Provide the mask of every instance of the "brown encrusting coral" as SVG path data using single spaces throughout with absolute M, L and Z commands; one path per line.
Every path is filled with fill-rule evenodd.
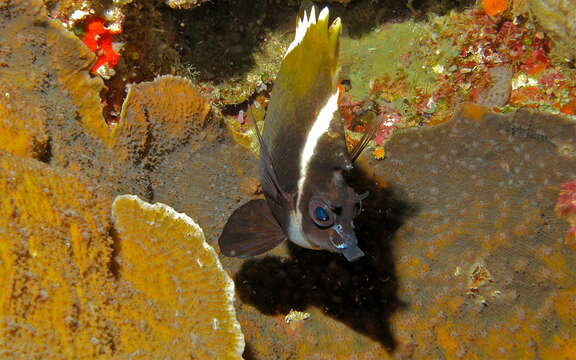
M 120 300 L 127 312 L 118 314 L 122 323 L 119 340 L 118 352 L 128 354 L 137 352 L 143 358 L 177 358 L 188 357 L 200 359 L 240 359 L 244 348 L 244 340 L 234 309 L 234 284 L 222 267 L 214 249 L 206 243 L 202 230 L 191 218 L 163 204 L 149 204 L 132 195 L 117 196 L 113 204 L 112 215 L 116 234 L 121 243 L 121 250 L 118 257 L 120 284 L 122 288 Z
M 160 160 L 162 156 L 173 151 L 176 147 L 186 143 L 192 135 L 198 136 L 206 124 L 206 117 L 210 109 L 210 105 L 197 91 L 192 83 L 187 79 L 170 75 L 158 77 L 153 81 L 129 85 L 126 98 L 123 105 L 119 123 L 112 134 L 115 153 L 119 155 L 121 159 L 128 158 L 134 162 L 142 162 L 147 166 L 153 166 Z
M 116 286 L 109 268 L 112 254 L 109 214 L 112 199 L 107 193 L 79 178 L 77 174 L 58 168 L 53 168 L 33 159 L 25 159 L 1 153 L 0 161 L 0 357 L 17 359 L 30 358 L 47 359 L 110 356 L 113 351 L 117 330 L 110 317 L 119 309 L 114 297 Z
M 406 303 L 406 309 L 395 314 L 392 321 L 398 341 L 410 347 L 415 358 L 423 358 L 432 347 L 446 358 L 569 358 L 576 353 L 574 318 L 566 315 L 576 311 L 576 253 L 561 241 L 569 225 L 553 211 L 561 184 L 576 176 L 576 122 L 525 110 L 505 116 L 489 114 L 473 119 L 460 114 L 446 124 L 395 134 L 385 146 L 386 159 L 375 166 L 375 171 L 389 183 L 389 188 L 396 196 L 417 210 L 399 229 L 394 238 L 401 300 Z

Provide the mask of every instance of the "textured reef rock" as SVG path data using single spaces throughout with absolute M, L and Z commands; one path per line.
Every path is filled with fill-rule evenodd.
M 234 287 L 212 248 L 206 244 L 202 231 L 191 219 L 162 204 L 150 205 L 133 196 L 118 196 L 112 207 L 113 225 L 110 220 L 112 200 L 107 193 L 74 172 L 49 166 L 33 159 L 25 159 L 2 153 L 0 157 L 0 305 L 0 357 L 5 358 L 34 358 L 49 359 L 72 358 L 154 358 L 177 357 L 184 354 L 203 359 L 240 359 L 245 344 L 233 307 Z
M 441 358 L 569 358 L 576 353 L 576 326 L 572 314 L 576 309 L 576 252 L 562 243 L 568 224 L 554 213 L 554 208 L 562 183 L 576 178 L 576 123 L 561 118 L 523 111 L 505 116 L 481 113 L 473 109 L 461 113 L 446 124 L 395 134 L 385 146 L 387 159 L 374 166 L 377 174 L 386 180 L 393 195 L 411 205 L 417 212 L 399 228 L 393 239 L 400 298 L 407 306 L 393 316 L 393 330 L 399 341 L 416 358 L 424 358 L 433 347 Z
M 132 195 L 125 195 L 116 197 L 112 209 L 113 224 L 120 242 L 120 251 L 118 258 L 120 284 L 125 288 L 121 291 L 122 303 L 126 303 L 129 314 L 123 321 L 122 327 L 128 328 L 120 333 L 121 351 L 127 354 L 136 352 L 144 358 L 180 358 L 184 356 L 200 359 L 240 359 L 244 348 L 244 340 L 234 309 L 234 284 L 222 267 L 214 249 L 206 243 L 202 230 L 192 219 L 163 204 L 149 204 Z
M 181 9 L 190 9 L 200 5 L 201 4 L 207 1 L 208 0 L 166 0 L 165 3 L 172 8 Z
M 560 50 L 559 53 L 573 60 L 576 58 L 576 1 L 572 0 L 527 0 L 526 3 L 530 11 L 535 17 L 540 25 L 546 30 L 547 34 L 551 36 Z

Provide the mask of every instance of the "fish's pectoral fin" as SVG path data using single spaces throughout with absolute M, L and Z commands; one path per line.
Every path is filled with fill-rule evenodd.
M 262 199 L 250 201 L 235 210 L 228 220 L 218 241 L 221 253 L 225 256 L 243 258 L 258 255 L 267 252 L 283 242 L 286 238 L 279 224 L 273 215 L 266 201 Z
M 384 120 L 384 118 L 375 114 L 373 111 L 369 111 L 370 115 L 372 113 L 370 126 L 368 130 L 350 152 L 350 157 L 353 163 L 355 162 L 362 152 L 366 147 L 374 136 L 376 132 L 380 127 Z

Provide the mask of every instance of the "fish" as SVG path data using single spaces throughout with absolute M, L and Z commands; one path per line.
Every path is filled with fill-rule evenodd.
M 339 60 L 340 33 L 343 26 L 339 17 L 329 24 L 329 10 L 326 6 L 316 17 L 316 10 L 313 5 L 309 12 L 305 11 L 298 19 L 294 39 L 287 49 L 280 66 L 264 121 L 263 133 L 254 125 L 260 147 L 259 174 L 264 199 L 254 199 L 237 208 L 228 219 L 218 240 L 221 253 L 229 257 L 245 258 L 263 254 L 287 240 L 301 247 L 316 250 L 324 250 L 341 254 L 349 261 L 355 261 L 366 254 L 359 248 L 354 226 L 354 219 L 360 211 L 362 202 L 368 194 L 359 194 L 346 182 L 345 175 L 354 169 L 353 164 L 380 125 L 374 124 L 350 152 L 346 145 L 343 123 L 338 111 L 338 105 L 343 89 L 339 84 L 340 69 Z

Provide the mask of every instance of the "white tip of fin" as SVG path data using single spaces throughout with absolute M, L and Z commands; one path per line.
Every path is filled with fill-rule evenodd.
M 310 26 L 317 23 L 316 16 L 316 10 L 315 6 L 311 6 L 310 16 L 305 10 L 303 17 L 299 18 L 296 30 L 295 38 L 289 46 L 285 54 L 285 56 L 293 50 L 303 39 L 307 31 Z M 329 11 L 326 6 L 319 15 L 318 19 L 325 19 L 329 16 Z
M 324 7 L 320 13 L 318 17 L 319 22 L 320 21 L 326 21 L 329 15 L 329 11 L 328 7 Z

